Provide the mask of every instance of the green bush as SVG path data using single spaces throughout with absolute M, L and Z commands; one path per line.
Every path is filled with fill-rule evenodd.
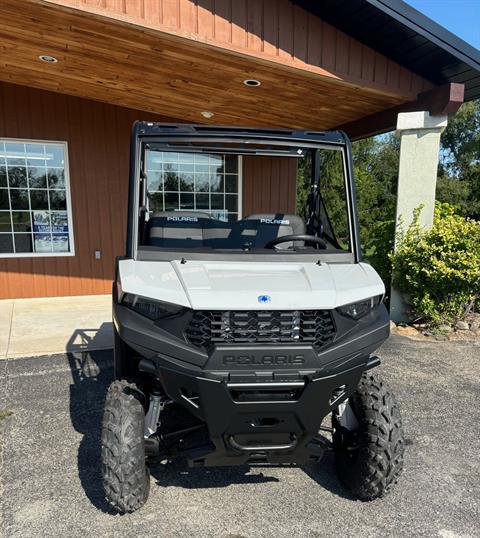
M 457 215 L 453 207 L 448 204 L 436 204 L 433 227 L 427 230 L 421 228 L 418 221 L 421 208 L 416 210 L 413 222 L 405 233 L 399 233 L 396 253 L 391 257 L 394 274 L 393 280 L 396 288 L 407 295 L 414 314 L 420 319 L 434 326 L 446 323 L 452 324 L 474 308 L 480 297 L 480 222 Z

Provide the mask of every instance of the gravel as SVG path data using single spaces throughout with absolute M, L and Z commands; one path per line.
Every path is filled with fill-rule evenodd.
M 135 514 L 121 516 L 110 513 L 102 495 L 98 457 L 100 425 L 104 392 L 112 377 L 110 351 L 0 361 L 0 410 L 13 412 L 0 421 L 0 504 L 0 534 L 7 537 L 54 536 L 102 536 L 129 537 L 133 535 L 238 538 L 242 537 L 345 536 L 439 536 L 445 538 L 480 536 L 480 442 L 479 413 L 480 345 L 469 342 L 418 342 L 394 335 L 381 349 L 383 375 L 389 381 L 401 404 L 407 438 L 406 467 L 399 483 L 389 496 L 368 504 L 352 499 L 336 478 L 331 454 L 327 454 L 321 464 L 298 467 L 188 469 L 181 461 L 160 466 L 153 472 L 150 498 L 146 506 Z

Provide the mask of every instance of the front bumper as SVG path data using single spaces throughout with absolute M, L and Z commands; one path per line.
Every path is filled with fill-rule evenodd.
M 122 306 L 114 304 L 114 322 L 120 338 L 145 358 L 140 362 L 140 369 L 158 379 L 169 397 L 206 423 L 211 442 L 189 449 L 186 454 L 191 465 L 232 465 L 255 462 L 280 463 L 300 463 L 321 457 L 323 448 L 316 438 L 322 419 L 354 392 L 363 372 L 379 363 L 378 359 L 370 359 L 370 355 L 389 335 L 389 322 L 387 312 L 383 305 L 330 345 L 318 353 L 311 346 L 305 345 L 262 346 L 258 345 L 228 346 L 215 346 L 208 354 L 196 349 L 153 324 L 149 320 Z
M 168 394 L 174 401 L 181 403 L 195 415 L 206 423 L 211 442 L 187 450 L 185 454 L 191 466 L 206 466 L 235 465 L 249 463 L 303 463 L 311 459 L 320 460 L 325 445 L 316 438 L 323 417 L 352 394 L 363 372 L 379 363 L 379 359 L 373 359 L 335 375 L 326 376 L 306 375 L 302 372 L 277 372 L 271 375 L 248 374 L 236 377 L 232 371 L 224 378 L 217 373 L 205 372 L 204 376 L 194 374 L 165 359 L 155 363 L 150 360 L 143 361 L 139 368 L 154 374 L 160 379 Z

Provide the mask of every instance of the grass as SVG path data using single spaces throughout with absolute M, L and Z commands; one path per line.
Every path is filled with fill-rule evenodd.
M 6 410 L 0 410 L 0 422 L 5 419 L 12 415 L 13 413 L 12 411 Z

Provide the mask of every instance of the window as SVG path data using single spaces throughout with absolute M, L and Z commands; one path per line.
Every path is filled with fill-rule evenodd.
M 297 173 L 297 212 L 308 224 L 308 233 L 316 233 L 327 242 L 327 250 L 351 251 L 351 235 L 348 200 L 348 194 L 346 190 L 346 179 L 344 157 L 343 151 L 332 149 L 318 149 L 316 153 L 317 164 L 316 168 L 319 188 L 313 198 L 311 195 L 313 167 L 315 166 L 313 160 L 314 155 L 311 153 L 298 160 Z
M 0 139 L 0 257 L 43 256 L 58 256 L 73 255 L 73 235 L 72 231 L 66 143 L 56 142 L 41 142 Z
M 337 244 L 337 248 L 344 250 L 350 250 L 350 231 L 344 169 L 343 156 L 342 152 L 338 151 L 321 151 L 319 155 L 320 163 L 320 173 L 319 178 L 320 192 L 323 203 L 320 209 L 320 216 L 324 223 L 324 232 L 327 236 L 331 235 L 334 240 Z
M 151 149 L 147 153 L 147 181 L 149 213 L 153 214 L 165 211 L 200 211 L 208 213 L 214 218 L 225 221 L 238 220 L 240 211 L 239 193 L 240 189 L 240 164 L 238 155 L 229 155 L 198 153 L 181 153 L 156 151 Z

